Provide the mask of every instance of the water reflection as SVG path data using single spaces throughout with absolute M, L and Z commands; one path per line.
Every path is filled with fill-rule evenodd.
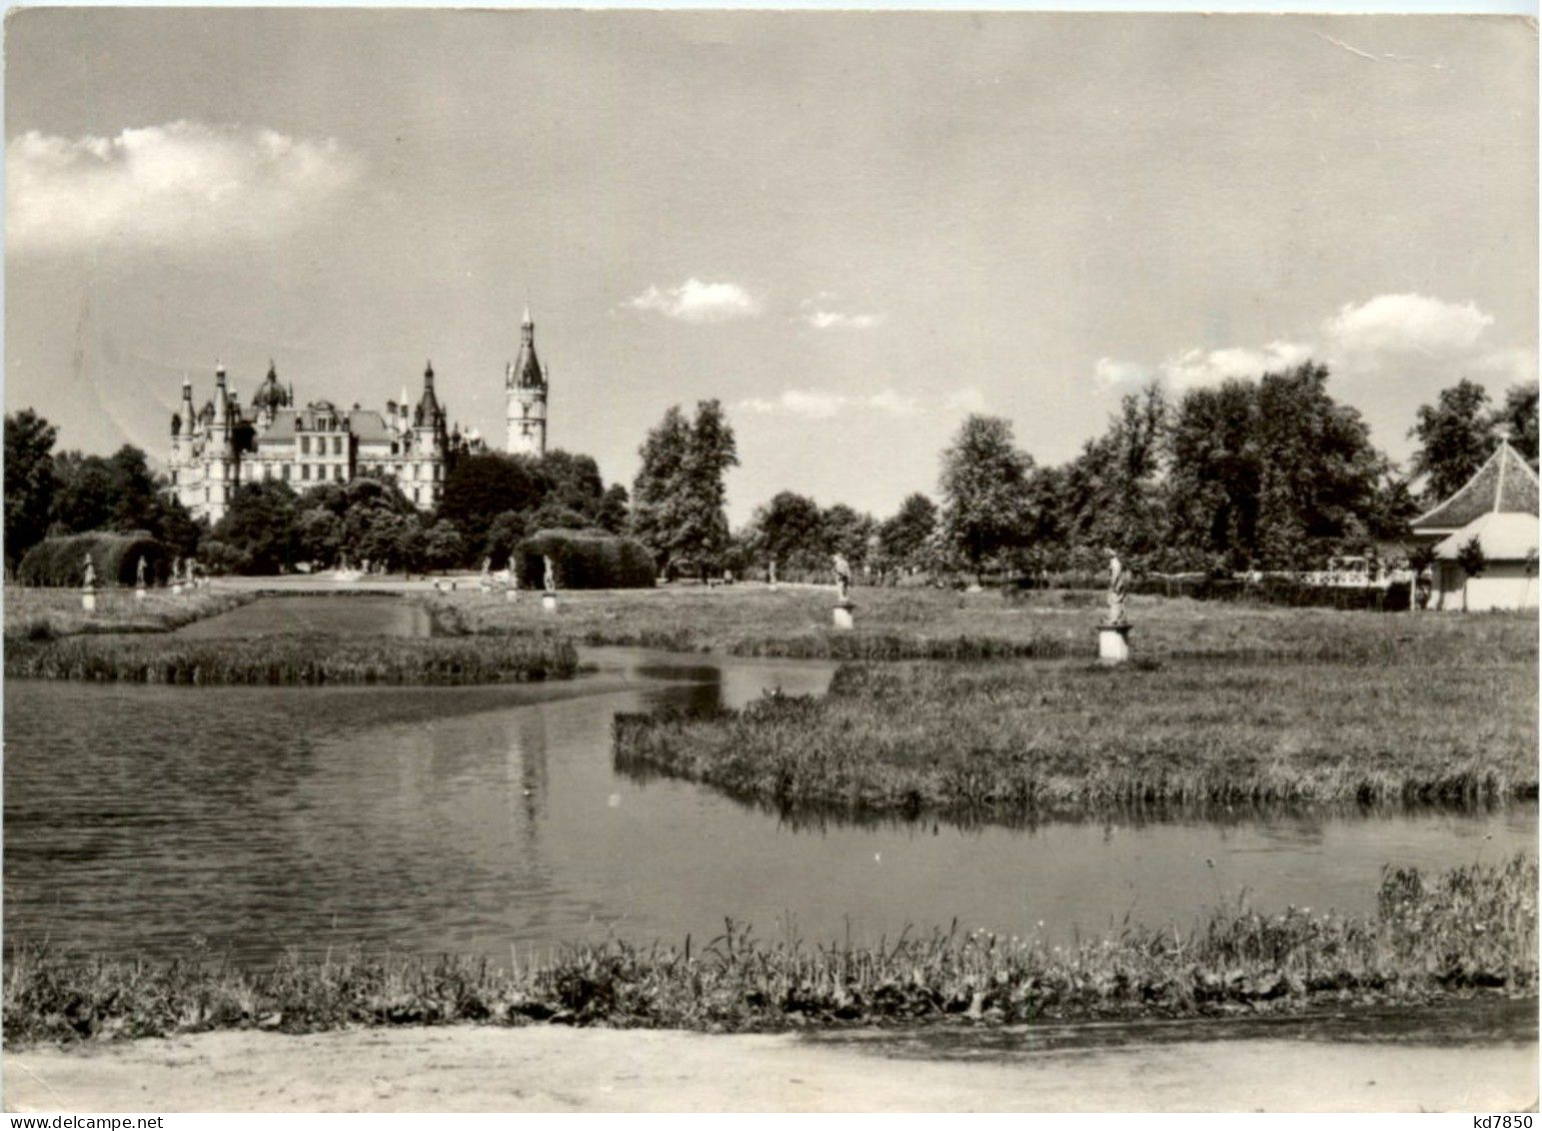
M 197 935 L 244 958 L 354 944 L 500 955 L 613 933 L 642 942 L 713 936 L 727 915 L 773 933 L 790 921 L 809 940 L 868 939 L 950 924 L 1062 939 L 1134 920 L 1185 925 L 1246 889 L 1259 906 L 1306 905 L 1368 911 L 1383 864 L 1438 866 L 1501 859 L 1536 842 L 1535 805 L 1468 813 L 1131 813 L 1114 819 L 1019 828 L 930 821 L 851 821 L 833 813 L 791 819 L 685 782 L 615 772 L 609 722 L 617 711 L 738 706 L 776 686 L 788 694 L 822 693 L 831 665 L 677 657 L 603 648 L 585 654 L 598 670 L 571 685 L 533 688 L 221 688 L 123 687 L 13 681 L 6 685 L 4 920 L 9 937 L 93 950 L 179 953 Z

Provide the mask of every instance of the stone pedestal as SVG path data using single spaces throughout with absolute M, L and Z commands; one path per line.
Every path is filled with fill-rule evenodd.
M 142 586 L 136 588 L 135 595 L 136 601 L 144 601 L 147 597 L 147 590 Z
M 542 608 L 544 613 L 549 614 L 555 614 L 558 610 L 558 603 L 556 594 L 551 592 L 545 592 L 542 597 Z
M 833 626 L 836 630 L 849 631 L 854 628 L 854 615 L 855 604 L 848 600 L 838 602 L 833 611 Z
M 506 590 L 506 601 L 512 603 L 518 601 L 519 591 L 511 588 Z
M 97 605 L 97 599 L 95 591 L 91 589 L 86 589 L 82 591 L 82 607 L 85 612 L 95 612 Z
M 171 591 L 174 596 L 180 596 L 184 590 L 181 582 L 174 582 L 171 587 Z
M 1099 662 L 1105 665 L 1120 665 L 1128 662 L 1130 657 L 1129 642 L 1130 624 L 1101 624 L 1098 631 L 1099 647 Z

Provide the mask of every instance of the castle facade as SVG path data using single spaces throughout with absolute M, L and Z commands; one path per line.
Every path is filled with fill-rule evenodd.
M 216 366 L 214 394 L 201 407 L 195 407 L 191 382 L 184 378 L 180 409 L 171 417 L 170 490 L 194 517 L 216 523 L 224 516 L 238 487 L 245 482 L 282 481 L 302 493 L 325 483 L 344 483 L 365 475 L 390 478 L 419 509 L 430 510 L 440 501 L 449 467 L 458 455 L 487 450 L 478 433 L 448 428 L 446 411 L 435 393 L 433 365 L 425 367 L 421 396 L 411 405 L 404 386 L 400 401 L 388 400 L 383 412 L 355 405 L 345 410 L 324 399 L 298 406 L 292 386 L 281 385 L 272 363 L 248 407 L 243 407 L 222 366 Z M 508 452 L 542 457 L 546 449 L 548 376 L 534 353 L 533 323 L 527 310 L 522 323 L 522 340 L 517 360 L 506 368 Z

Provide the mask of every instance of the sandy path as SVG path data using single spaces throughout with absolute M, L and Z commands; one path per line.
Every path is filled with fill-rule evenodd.
M 711 1036 L 683 1032 L 462 1027 L 342 1031 L 301 1037 L 249 1032 L 226 1032 L 67 1050 L 42 1048 L 5 1053 L 5 1107 L 12 1111 L 387 1111 L 924 1110 L 1215 1111 L 1246 1110 L 1513 1110 L 1534 1104 L 1537 1094 L 1537 1044 L 1523 1041 L 1453 1047 L 1265 1038 L 1019 1052 L 982 1060 L 899 1057 L 887 1041 L 807 1041 L 791 1035 Z

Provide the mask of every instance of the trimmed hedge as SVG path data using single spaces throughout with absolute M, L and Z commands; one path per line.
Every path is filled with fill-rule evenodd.
M 540 531 L 521 541 L 515 549 L 519 564 L 519 581 L 524 589 L 540 589 L 544 583 L 544 556 L 552 559 L 558 587 L 562 589 L 607 589 L 652 588 L 655 583 L 655 564 L 651 553 L 639 541 L 598 532 L 556 529 Z
M 133 586 L 136 581 L 138 559 L 142 556 L 146 559 L 146 579 L 149 584 L 162 584 L 169 575 L 171 560 L 169 548 L 145 532 L 119 533 L 97 531 L 82 534 L 48 537 L 27 551 L 18 567 L 18 580 L 22 585 L 41 587 L 80 587 L 83 581 L 85 555 L 90 552 L 98 586 Z

